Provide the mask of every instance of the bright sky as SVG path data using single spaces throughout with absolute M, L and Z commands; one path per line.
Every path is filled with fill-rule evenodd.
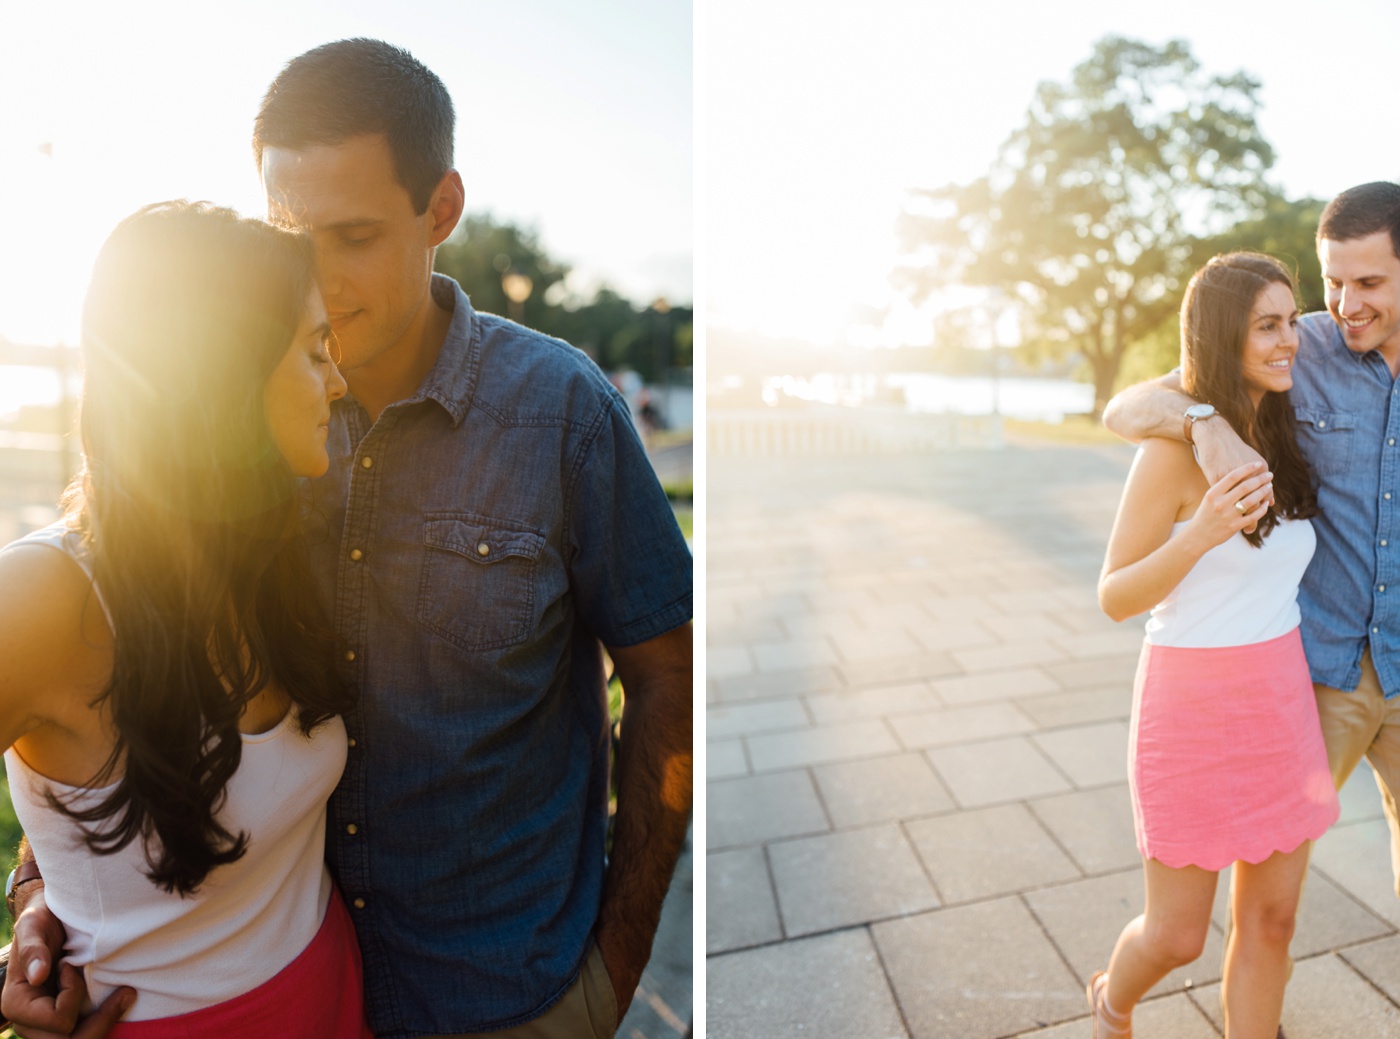
M 1400 136 L 1395 127 L 1394 41 L 1400 40 L 1400 5 L 1393 0 L 1335 0 L 1331 3 L 1223 3 L 1218 0 L 1129 3 L 1118 0 L 1070 0 L 1060 3 L 875 0 L 837 5 L 795 5 L 779 0 L 707 0 L 708 73 L 705 79 L 707 322 L 712 325 L 827 343 L 852 342 L 851 322 L 870 321 L 895 300 L 888 277 L 897 260 L 894 226 L 908 189 L 971 181 L 986 171 L 1002 141 L 1018 126 L 1040 80 L 1067 81 L 1074 66 L 1090 56 L 1095 41 L 1111 33 L 1159 44 L 1184 37 L 1207 72 L 1226 74 L 1243 69 L 1262 81 L 1260 127 L 1278 152 L 1273 178 L 1291 194 L 1328 198 L 1351 185 L 1379 179 L 1400 179 Z M 905 341 L 926 335 L 927 323 L 894 306 L 885 341 Z
M 691 10 L 689 2 L 538 0 L 396 0 L 250 0 L 222 6 L 171 0 L 75 1 L 7 0 L 0 4 L 0 335 L 22 343 L 76 342 L 82 295 L 98 248 L 116 222 L 145 203 L 175 197 L 205 198 L 259 216 L 264 207 L 249 143 L 252 121 L 264 89 L 286 60 L 320 43 L 349 36 L 375 36 L 407 48 L 443 79 L 458 110 L 456 152 L 471 211 L 483 210 L 536 227 L 549 253 L 574 265 L 577 287 L 587 292 L 601 279 L 638 301 L 692 299 L 692 123 Z

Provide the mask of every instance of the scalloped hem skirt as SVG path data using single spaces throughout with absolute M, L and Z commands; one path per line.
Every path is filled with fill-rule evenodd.
M 1258 864 L 1276 852 L 1289 852 L 1322 836 L 1339 815 L 1339 803 L 1329 769 L 1314 692 L 1297 628 L 1282 637 L 1251 645 L 1217 648 L 1166 647 L 1144 642 L 1135 682 L 1128 766 L 1139 853 L 1174 868 L 1191 865 L 1215 872 L 1238 860 Z

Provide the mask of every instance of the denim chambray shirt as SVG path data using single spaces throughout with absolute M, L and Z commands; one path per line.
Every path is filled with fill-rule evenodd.
M 1354 690 L 1359 682 L 1361 656 L 1368 642 L 1386 698 L 1400 693 L 1400 480 L 1400 386 L 1378 352 L 1353 353 L 1328 313 L 1303 315 L 1299 325 L 1300 344 L 1290 396 L 1299 442 L 1317 484 L 1320 515 L 1313 519 L 1318 547 L 1299 589 L 1303 641 L 1313 680 L 1337 689 Z
M 508 1027 L 544 1011 L 574 980 L 589 946 L 600 899 L 608 796 L 608 724 L 600 643 L 629 646 L 683 625 L 692 611 L 692 560 L 620 397 L 584 353 L 497 317 L 476 313 L 456 283 L 435 274 L 433 296 L 456 311 L 437 363 L 415 395 L 386 409 L 375 424 L 349 396 L 334 404 L 329 440 L 331 471 L 312 488 L 312 541 L 312 558 L 346 647 L 344 671 L 361 696 L 360 708 L 346 720 L 350 743 L 348 765 L 331 803 L 327 854 L 353 916 L 363 955 L 370 1024 L 381 1039 Z

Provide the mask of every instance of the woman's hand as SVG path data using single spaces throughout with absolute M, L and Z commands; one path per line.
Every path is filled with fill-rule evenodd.
M 1264 461 L 1255 461 L 1235 468 L 1209 488 L 1183 534 L 1201 554 L 1223 543 L 1240 531 L 1253 529 L 1266 514 L 1272 499 L 1272 473 L 1267 471 Z

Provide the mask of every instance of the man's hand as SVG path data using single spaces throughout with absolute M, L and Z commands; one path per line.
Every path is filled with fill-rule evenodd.
M 1209 484 L 1216 485 L 1229 473 L 1251 463 L 1265 463 L 1265 459 L 1239 436 L 1230 425 L 1219 417 L 1196 423 L 1193 432 L 1197 461 Z M 1264 491 L 1264 499 L 1271 508 L 1274 503 L 1273 485 L 1269 482 Z M 1244 529 L 1251 532 L 1257 524 L 1251 523 Z
M 63 926 L 47 907 L 41 889 L 31 895 L 15 924 L 10 963 L 0 995 L 0 1009 L 24 1039 L 99 1039 L 106 1036 L 116 1021 L 130 1008 L 136 994 L 131 988 L 121 988 L 112 993 L 96 1011 L 79 1024 L 79 1016 L 88 996 L 83 974 L 70 964 L 59 962 L 65 938 Z M 58 985 L 54 986 L 50 981 L 55 961 L 59 963 Z
M 1104 425 L 1118 436 L 1135 443 L 1150 437 L 1186 440 L 1185 409 L 1196 401 L 1182 393 L 1179 374 L 1174 372 L 1160 378 L 1127 388 L 1111 399 L 1103 414 Z M 1222 416 L 1217 416 L 1193 423 L 1191 435 L 1198 463 L 1209 484 L 1213 486 L 1232 471 L 1252 462 L 1264 462 L 1262 456 L 1245 442 Z M 1264 494 L 1269 506 L 1274 504 L 1273 488 L 1271 483 Z M 1251 533 L 1256 525 L 1251 524 L 1244 529 Z
M 693 761 L 692 676 L 693 635 L 688 624 L 632 647 L 608 647 L 623 685 L 625 700 L 617 762 L 618 802 L 614 820 L 613 843 L 594 937 L 617 996 L 619 1022 L 630 1005 L 650 953 L 663 902 L 687 828 L 691 806 Z

